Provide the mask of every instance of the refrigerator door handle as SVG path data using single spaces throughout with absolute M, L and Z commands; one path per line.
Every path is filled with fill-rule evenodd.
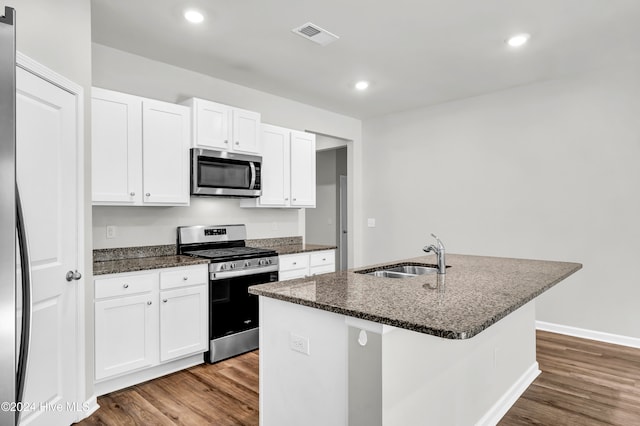
M 16 390 L 17 394 L 16 402 L 22 402 L 26 383 L 26 377 L 31 339 L 32 307 L 31 308 L 32 292 L 31 268 L 28 243 L 21 201 L 18 188 L 16 183 L 16 209 L 17 221 L 16 221 L 19 246 L 19 252 L 21 269 L 22 287 L 22 323 L 20 341 L 21 341 L 18 362 L 16 378 Z M 19 410 L 15 413 L 19 416 Z

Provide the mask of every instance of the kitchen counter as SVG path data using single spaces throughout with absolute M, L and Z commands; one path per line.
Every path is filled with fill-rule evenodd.
M 275 250 L 280 255 L 285 255 L 317 251 L 330 250 L 334 250 L 338 247 L 334 245 L 303 244 L 302 237 L 298 236 L 293 237 L 286 237 L 262 239 L 247 240 L 246 245 L 251 247 L 266 248 Z
M 249 292 L 260 296 L 260 425 L 372 425 L 385 426 L 408 425 L 495 425 L 540 373 L 536 359 L 535 297 L 583 267 L 577 263 L 447 254 L 447 271 L 445 275 L 432 274 L 400 279 L 378 277 L 356 273 L 399 263 L 436 264 L 435 256 L 426 256 L 346 271 L 250 287 Z
M 385 278 L 355 273 L 354 271 L 374 268 L 399 262 L 391 262 L 366 268 L 321 275 L 309 278 L 260 285 L 249 288 L 252 294 L 269 297 L 366 320 L 450 339 L 464 339 L 471 338 L 533 299 L 549 288 L 580 269 L 583 265 L 576 263 L 446 254 L 448 268 L 443 281 L 439 283 L 437 274 L 401 279 Z M 424 256 L 400 262 L 435 263 L 435 256 Z
M 168 245 L 144 246 L 103 249 L 95 249 L 93 252 L 93 275 L 99 275 L 112 274 L 155 269 L 188 266 L 208 263 L 208 260 L 188 256 L 176 255 L 176 244 L 170 244 Z
M 177 255 L 163 256 L 124 259 L 94 262 L 93 267 L 93 272 L 94 276 L 98 275 L 111 274 L 147 270 L 166 268 L 179 267 L 209 263 L 207 259 L 196 258 L 188 256 Z

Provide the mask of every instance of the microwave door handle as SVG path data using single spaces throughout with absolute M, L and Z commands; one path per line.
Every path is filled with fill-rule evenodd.
M 249 189 L 254 189 L 255 184 L 256 180 L 256 170 L 255 163 L 253 162 L 249 162 L 250 167 L 251 171 L 251 179 Z

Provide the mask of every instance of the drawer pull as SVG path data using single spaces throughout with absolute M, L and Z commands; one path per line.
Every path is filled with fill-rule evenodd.
M 323 258 L 322 261 L 326 261 L 326 258 Z
M 124 285 L 123 283 L 123 288 L 125 288 L 125 289 L 129 287 L 129 284 L 125 283 Z
M 163 299 L 163 303 L 167 303 L 168 300 L 167 299 Z
M 152 301 L 148 301 L 147 304 L 148 305 L 152 305 Z
M 187 281 L 188 279 L 187 275 L 186 277 L 185 275 L 183 278 L 184 281 Z
M 294 262 L 291 264 L 296 265 L 297 265 L 297 262 Z

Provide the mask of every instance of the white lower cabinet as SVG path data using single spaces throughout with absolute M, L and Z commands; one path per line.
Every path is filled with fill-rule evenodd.
M 161 300 L 160 307 L 160 361 L 163 362 L 196 352 L 203 352 L 207 350 L 208 335 L 207 322 L 201 319 L 207 317 L 207 286 L 197 286 L 188 288 L 161 291 L 160 296 Z
M 140 376 L 138 381 L 134 376 L 130 381 L 122 380 L 123 376 L 155 368 L 187 356 L 199 354 L 207 351 L 208 335 L 208 264 L 101 276 L 94 280 L 95 290 L 95 378 L 97 384 L 117 378 L 120 382 L 106 387 L 110 391 L 149 379 L 149 376 Z M 167 373 L 159 368 L 157 376 Z
M 335 250 L 323 250 L 323 251 L 285 255 L 279 255 L 279 280 L 283 281 L 327 273 L 335 272 Z

